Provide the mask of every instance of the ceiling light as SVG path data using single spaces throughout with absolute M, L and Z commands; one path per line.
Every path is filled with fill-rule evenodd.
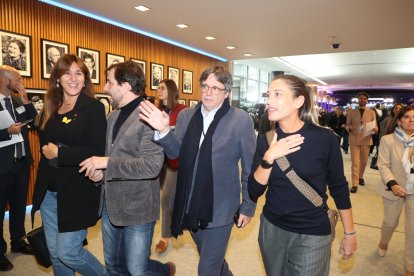
M 149 10 L 151 9 L 145 6 L 140 5 L 140 6 L 135 7 L 135 9 L 140 10 L 138 11 L 144 12 Z
M 227 46 L 226 48 L 230 50 L 236 49 L 236 47 L 234 46 Z
M 206 38 L 205 36 L 205 39 L 210 40 L 215 40 L 216 38 L 211 36 L 207 36 Z
M 184 29 L 184 28 L 188 28 L 189 26 L 185 24 L 177 24 L 176 26 L 179 28 Z
M 253 54 L 249 53 L 245 53 L 244 56 L 249 57 L 253 56 Z
M 272 58 L 294 69 L 310 78 L 325 86 L 327 85 L 327 83 L 313 76 L 307 72 L 301 69 L 279 57 L 274 57 Z

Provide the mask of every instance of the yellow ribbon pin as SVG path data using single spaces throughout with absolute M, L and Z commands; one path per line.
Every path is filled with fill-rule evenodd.
M 73 119 L 69 119 L 65 116 L 62 120 L 63 123 L 67 124 L 71 122 L 72 120 Z

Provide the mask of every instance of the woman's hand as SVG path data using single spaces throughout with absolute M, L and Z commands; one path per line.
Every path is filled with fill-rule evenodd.
M 339 252 L 343 257 L 344 260 L 351 258 L 356 250 L 357 245 L 356 238 L 356 234 L 352 234 L 354 235 L 345 235 L 341 242 Z
M 264 159 L 270 163 L 272 163 L 277 159 L 281 157 L 285 156 L 300 149 L 299 145 L 303 143 L 304 141 L 304 137 L 299 134 L 290 135 L 290 136 L 283 138 L 278 141 L 277 138 L 277 134 L 276 132 L 269 148 L 266 152 L 263 158 Z
M 50 160 L 58 157 L 58 147 L 54 144 L 49 142 L 48 144 L 43 146 L 42 149 L 42 151 L 46 158 Z
M 403 197 L 402 198 L 406 196 L 406 192 L 404 188 L 401 186 L 397 184 L 398 185 L 395 185 L 391 186 L 391 189 L 394 195 L 399 197 Z
M 162 134 L 162 133 L 166 132 L 169 128 L 169 116 L 164 111 L 160 111 L 157 107 L 150 102 L 146 100 L 145 100 L 140 103 L 139 107 L 141 112 L 140 111 L 139 117 L 146 122 L 151 126 Z

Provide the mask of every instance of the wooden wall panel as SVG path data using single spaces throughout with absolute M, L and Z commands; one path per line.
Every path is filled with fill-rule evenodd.
M 164 76 L 167 77 L 168 66 L 173 66 L 180 69 L 180 87 L 182 83 L 182 69 L 193 71 L 193 94 L 180 94 L 180 98 L 188 100 L 192 99 L 198 100 L 200 96 L 197 80 L 203 70 L 214 65 L 229 66 L 227 64 L 212 58 L 189 51 L 136 33 L 83 16 L 34 0 L 0 0 L 0 29 L 31 36 L 32 50 L 32 76 L 24 78 L 25 86 L 31 88 L 48 89 L 48 79 L 41 79 L 41 38 L 69 44 L 71 53 L 76 53 L 76 46 L 88 48 L 100 51 L 100 84 L 94 85 L 95 92 L 102 92 L 105 82 L 106 52 L 125 56 L 126 60 L 133 58 L 145 60 L 147 64 L 146 68 L 147 84 L 146 94 L 156 96 L 155 91 L 149 89 L 150 73 L 150 62 L 155 62 L 164 65 Z M 28 200 L 30 204 L 39 158 L 40 150 L 36 132 L 30 131 L 29 137 L 35 162 L 31 169 Z

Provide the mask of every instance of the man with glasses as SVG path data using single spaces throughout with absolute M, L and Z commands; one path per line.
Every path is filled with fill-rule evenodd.
M 233 223 L 233 218 L 239 207 L 239 216 L 236 222 L 238 227 L 243 227 L 248 224 L 255 211 L 255 203 L 249 198 L 247 188 L 247 179 L 250 172 L 253 154 L 255 149 L 255 136 L 252 119 L 246 112 L 230 106 L 229 97 L 232 86 L 232 75 L 221 67 L 216 66 L 205 70 L 200 77 L 201 103 L 194 107 L 183 110 L 180 114 L 174 132 L 169 127 L 169 116 L 147 101 L 141 102 L 140 107 L 141 111 L 140 118 L 148 123 L 155 129 L 154 140 L 162 146 L 169 158 L 180 158 L 180 164 L 178 169 L 177 188 L 173 213 L 172 226 L 172 234 L 176 236 L 181 235 L 184 228 L 189 230 L 196 245 L 200 256 L 198 267 L 198 275 L 232 275 L 224 258 Z M 240 183 L 238 162 L 241 161 L 241 181 Z M 242 202 L 240 206 L 240 191 L 242 191 Z

